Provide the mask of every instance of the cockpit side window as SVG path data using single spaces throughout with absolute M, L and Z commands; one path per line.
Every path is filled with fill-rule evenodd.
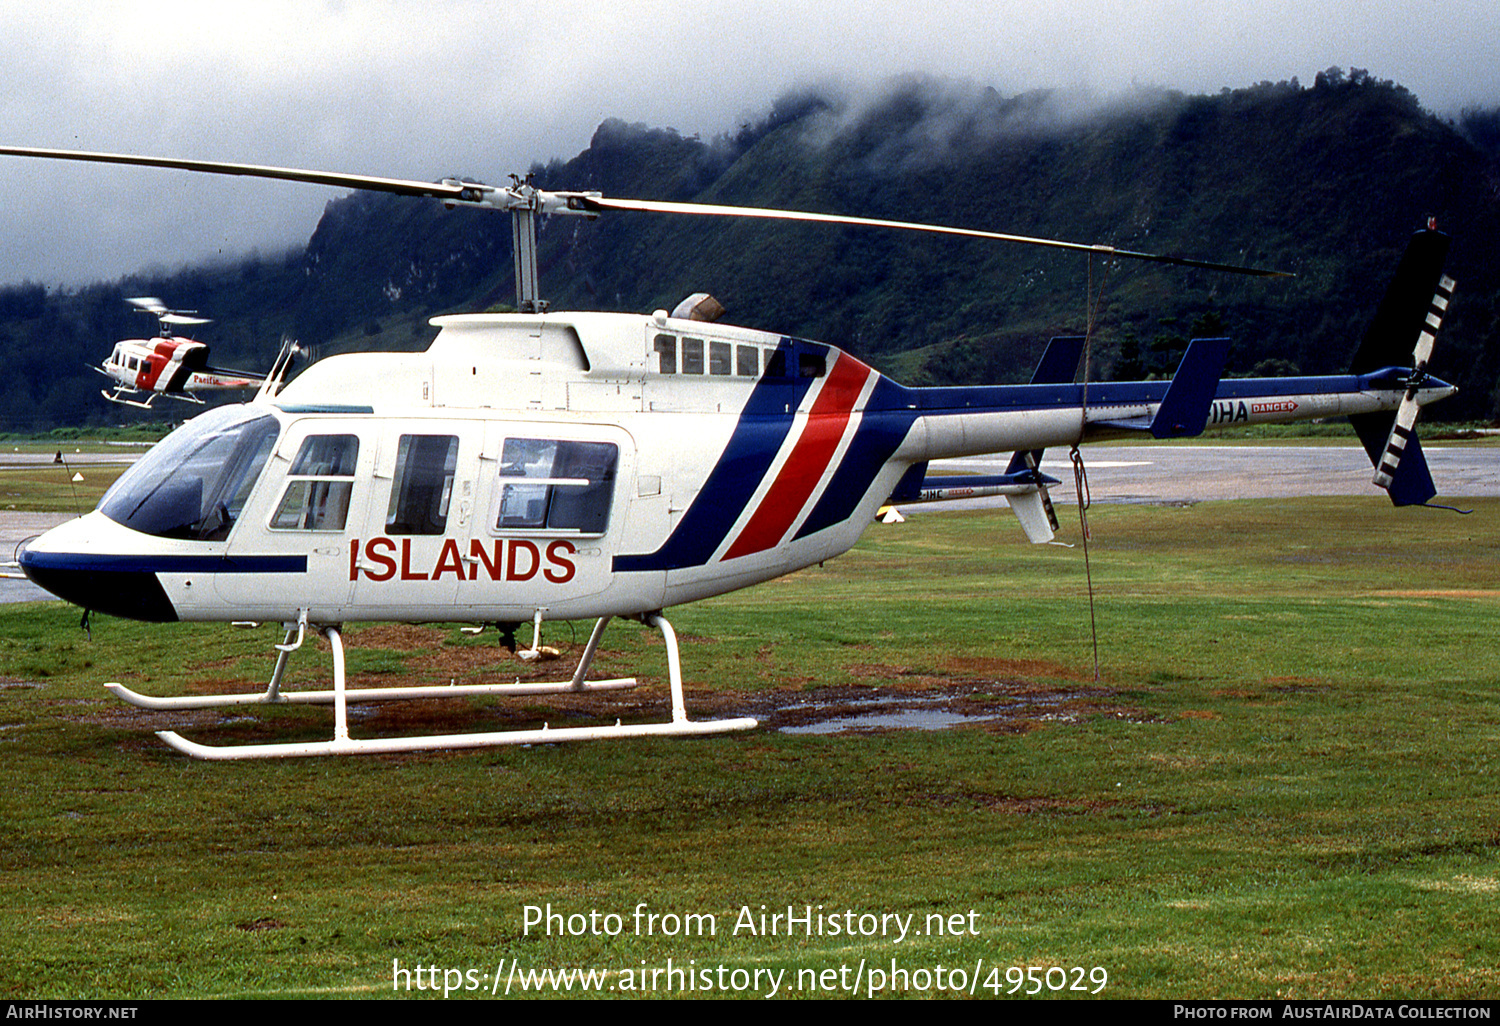
M 157 445 L 108 490 L 97 508 L 105 515 L 124 526 L 159 537 L 212 541 L 224 540 L 238 518 L 274 446 L 281 427 L 273 416 L 236 405 L 213 410 L 194 419 Z
M 310 436 L 305 439 L 290 469 L 287 485 L 271 523 L 272 529 L 293 530 L 338 531 L 345 528 L 359 449 L 358 438 L 352 434 Z

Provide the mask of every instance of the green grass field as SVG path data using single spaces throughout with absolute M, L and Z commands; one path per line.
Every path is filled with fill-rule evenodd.
M 1500 942 L 1493 928 L 1500 889 L 1500 660 L 1495 653 L 1500 502 L 1480 501 L 1473 516 L 1391 508 L 1374 498 L 1212 503 L 1180 508 L 1097 506 L 1090 515 L 1102 679 L 1095 682 L 1082 548 L 1028 547 L 1010 514 L 915 514 L 905 525 L 875 526 L 848 556 L 756 589 L 668 612 L 681 637 L 690 714 L 760 714 L 763 729 L 738 735 L 335 760 L 202 764 L 173 754 L 150 733 L 167 727 L 212 743 L 327 737 L 331 714 L 303 708 L 158 715 L 118 705 L 100 685 L 115 679 L 158 694 L 263 687 L 279 631 L 202 625 L 150 626 L 96 616 L 89 641 L 70 606 L 7 606 L 0 648 L 0 988 L 8 998 L 387 996 L 519 994 L 524 973 L 552 972 L 535 993 L 562 993 L 558 972 L 597 970 L 606 994 L 781 995 L 1001 995 L 1036 988 L 1054 997 L 1256 998 L 1500 996 Z M 352 684 L 504 680 L 533 672 L 495 644 L 451 629 L 377 625 L 348 631 Z M 352 717 L 355 736 L 589 721 L 586 705 L 531 697 L 505 702 L 432 702 Z M 868 700 L 926 699 L 974 718 L 953 729 L 790 734 L 776 728 Z M 640 674 L 645 695 L 600 701 L 608 716 L 665 716 L 663 646 L 650 630 L 613 625 L 597 674 Z M 548 625 L 565 656 L 546 671 L 565 678 L 588 629 Z M 294 660 L 295 682 L 327 681 L 327 649 Z M 761 913 L 783 915 L 773 936 L 759 929 Z
M 104 492 L 125 469 L 125 464 L 101 462 L 101 457 L 117 457 L 121 451 L 145 452 L 144 444 L 130 443 L 130 450 L 92 439 L 62 441 L 16 441 L 0 444 L 0 510 L 85 512 L 95 506 Z M 24 460 L 56 454 L 62 461 L 26 464 Z

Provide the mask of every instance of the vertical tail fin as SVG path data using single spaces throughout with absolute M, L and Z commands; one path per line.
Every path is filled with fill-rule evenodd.
M 1450 241 L 1447 235 L 1429 228 L 1413 235 L 1372 321 L 1353 359 L 1350 373 L 1365 374 L 1390 366 L 1405 366 L 1413 343 L 1426 328 L 1434 294 L 1440 283 Z
M 1192 339 L 1149 428 L 1152 435 L 1157 439 L 1191 437 L 1202 435 L 1227 359 L 1229 340 L 1225 338 Z

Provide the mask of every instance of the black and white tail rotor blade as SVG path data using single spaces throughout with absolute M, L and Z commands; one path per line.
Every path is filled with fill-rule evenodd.
M 1427 378 L 1427 369 L 1434 347 L 1436 335 L 1451 299 L 1456 282 L 1444 274 L 1440 279 L 1413 353 L 1413 370 L 1405 393 L 1397 411 L 1386 446 L 1377 466 L 1372 482 L 1390 491 L 1406 447 L 1412 438 L 1421 407 L 1420 390 Z

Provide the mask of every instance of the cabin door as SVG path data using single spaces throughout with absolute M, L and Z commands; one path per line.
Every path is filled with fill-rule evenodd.
M 350 559 L 355 619 L 456 620 L 454 607 L 468 573 L 462 546 L 472 527 L 480 452 L 478 425 L 448 424 L 441 422 L 409 422 L 381 437 L 375 460 L 372 499 L 364 511 L 363 530 L 352 544 Z
M 612 560 L 620 525 L 626 520 L 626 484 L 634 479 L 635 450 L 630 435 L 616 426 L 536 422 L 489 424 L 479 486 L 482 502 L 472 519 L 465 555 L 470 568 L 469 588 L 460 601 L 490 609 L 496 619 L 528 620 L 540 609 L 548 620 L 598 615 L 587 602 L 610 586 Z

